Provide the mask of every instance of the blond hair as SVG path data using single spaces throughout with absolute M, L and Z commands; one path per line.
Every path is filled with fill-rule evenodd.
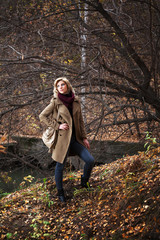
M 57 78 L 54 82 L 54 87 L 53 91 L 54 97 L 57 97 L 58 95 L 57 85 L 59 81 L 62 81 L 66 83 L 67 84 L 68 92 L 68 94 L 71 90 L 75 95 L 75 91 L 68 79 L 65 77 L 61 77 Z

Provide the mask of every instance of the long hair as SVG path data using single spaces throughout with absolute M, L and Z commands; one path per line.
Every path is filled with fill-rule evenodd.
M 67 84 L 68 92 L 68 94 L 71 90 L 75 95 L 75 91 L 68 79 L 65 77 L 61 77 L 57 78 L 54 82 L 54 87 L 53 92 L 54 98 L 55 96 L 57 99 L 58 94 L 57 85 L 59 81 L 62 81 L 66 83 Z

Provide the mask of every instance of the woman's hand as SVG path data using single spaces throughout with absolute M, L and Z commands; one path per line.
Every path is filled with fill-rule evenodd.
M 90 145 L 87 139 L 83 139 L 83 142 L 85 146 L 89 149 L 90 149 Z
M 61 124 L 59 125 L 59 129 L 64 130 L 68 130 L 69 129 L 69 125 L 66 123 Z

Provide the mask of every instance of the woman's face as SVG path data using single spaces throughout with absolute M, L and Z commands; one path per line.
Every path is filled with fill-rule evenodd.
M 58 92 L 62 94 L 66 94 L 68 92 L 68 88 L 66 83 L 64 81 L 60 80 L 57 84 L 57 88 Z

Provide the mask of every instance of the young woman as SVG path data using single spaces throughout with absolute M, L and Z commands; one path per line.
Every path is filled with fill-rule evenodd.
M 82 115 L 80 102 L 78 98 L 75 94 L 74 90 L 71 84 L 66 77 L 61 77 L 56 79 L 54 83 L 54 94 L 49 105 L 45 108 L 39 116 L 41 122 L 45 123 L 48 126 L 52 127 L 56 130 L 58 130 L 58 137 L 57 142 L 55 147 L 52 151 L 52 158 L 56 161 L 55 174 L 55 179 L 56 185 L 58 192 L 59 199 L 62 203 L 66 201 L 63 188 L 63 171 L 67 158 L 72 152 L 72 155 L 77 155 L 85 162 L 83 175 L 81 177 L 81 186 L 87 188 L 90 176 L 94 163 L 94 159 L 88 150 L 90 147 L 86 134 L 84 123 Z

